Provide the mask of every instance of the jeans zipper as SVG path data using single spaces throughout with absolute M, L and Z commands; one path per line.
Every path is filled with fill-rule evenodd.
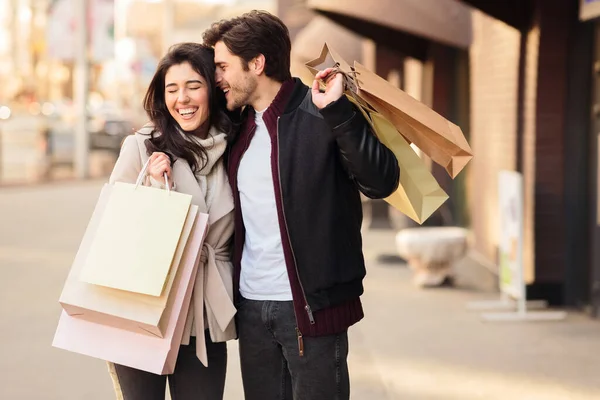
M 283 198 L 283 193 L 281 177 L 280 159 L 279 144 L 280 146 L 279 133 L 279 124 L 280 116 L 277 119 L 277 133 L 278 155 L 278 176 L 280 187 L 281 208 L 289 244 L 292 254 L 295 269 L 298 281 L 300 285 L 305 305 L 304 308 L 306 311 L 311 324 L 315 324 L 314 317 L 310 306 L 308 303 L 302 283 L 300 279 L 295 254 L 292 245 L 284 209 Z M 298 321 L 295 309 L 294 307 L 294 312 L 296 320 L 296 331 L 298 340 L 299 352 L 300 357 L 304 355 L 304 350 L 303 337 L 298 327 Z

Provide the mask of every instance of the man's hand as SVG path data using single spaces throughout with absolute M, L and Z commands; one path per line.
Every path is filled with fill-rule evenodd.
M 313 82 L 312 91 L 312 98 L 313 102 L 317 108 L 322 109 L 331 103 L 341 98 L 344 92 L 344 88 L 343 75 L 340 73 L 336 73 L 335 76 L 329 76 L 332 72 L 334 68 L 329 68 L 317 73 Z M 321 94 L 319 87 L 319 80 L 325 80 L 326 84 L 325 92 Z

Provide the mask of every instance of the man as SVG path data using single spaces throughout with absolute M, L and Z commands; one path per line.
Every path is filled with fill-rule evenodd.
M 240 134 L 232 140 L 227 168 L 235 202 L 234 278 L 238 309 L 237 317 L 243 385 L 246 400 L 294 399 L 299 400 L 349 399 L 349 380 L 347 362 L 348 345 L 347 328 L 364 317 L 359 297 L 363 292 L 362 280 L 365 275 L 361 233 L 362 211 L 359 191 L 372 198 L 384 198 L 395 191 L 399 181 L 399 169 L 394 154 L 377 140 L 366 121 L 343 94 L 343 76 L 330 77 L 331 69 L 318 73 L 311 89 L 290 75 L 291 44 L 288 31 L 282 21 L 269 13 L 254 11 L 235 18 L 217 23 L 204 33 L 204 43 L 215 47 L 217 83 L 225 93 L 228 110 L 244 107 Z M 320 92 L 317 80 L 327 81 L 325 90 Z

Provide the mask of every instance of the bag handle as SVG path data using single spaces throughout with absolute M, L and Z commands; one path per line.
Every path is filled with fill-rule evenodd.
M 340 63 L 336 62 L 332 68 L 334 69 L 322 80 L 323 86 L 338 73 L 342 75 L 344 83 L 344 94 L 348 97 L 350 101 L 354 103 L 361 112 L 373 130 L 375 131 L 375 126 L 370 114 L 375 111 L 370 106 L 370 105 L 358 97 L 357 93 L 359 86 L 356 78 L 359 73 L 352 68 L 351 72 L 345 72 L 340 69 Z
M 135 184 L 135 188 L 137 189 L 137 188 L 141 183 L 146 176 L 147 174 L 147 170 L 149 166 L 150 161 L 149 157 L 139 174 Z M 167 174 L 166 175 L 166 171 L 164 174 L 166 189 L 168 194 L 170 194 L 170 186 Z

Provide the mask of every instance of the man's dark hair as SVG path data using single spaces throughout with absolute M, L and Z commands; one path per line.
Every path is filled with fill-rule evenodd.
M 290 69 L 290 63 L 291 43 L 288 29 L 279 18 L 265 11 L 254 10 L 235 18 L 214 23 L 203 35 L 204 45 L 213 46 L 221 40 L 233 55 L 240 57 L 244 61 L 243 68 L 248 71 L 248 63 L 260 54 L 265 56 L 265 75 L 277 81 L 282 82 L 291 78 Z

